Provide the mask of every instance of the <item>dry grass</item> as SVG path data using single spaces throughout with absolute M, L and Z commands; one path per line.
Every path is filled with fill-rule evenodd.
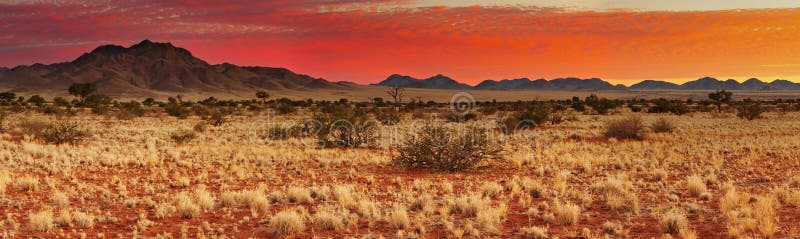
M 280 235 L 289 235 L 299 233 L 303 231 L 305 227 L 304 223 L 305 223 L 301 215 L 296 212 L 292 210 L 285 210 L 278 213 L 272 217 L 269 221 L 269 228 L 277 234 Z
M 563 203 L 559 201 L 556 201 L 552 209 L 555 217 L 555 222 L 556 222 L 562 225 L 571 225 L 575 224 L 579 221 L 580 213 L 581 215 L 581 210 L 580 206 L 570 203 Z
M 410 223 L 410 221 L 408 215 L 407 210 L 404 206 L 400 205 L 394 205 L 392 210 L 387 219 L 389 223 L 393 228 L 400 229 L 405 229 L 409 227 Z
M 29 222 L 29 226 L 31 230 L 38 231 L 42 231 L 44 232 L 52 230 L 54 226 L 54 217 L 52 211 L 47 210 L 31 214 L 28 216 Z
M 743 238 L 788 238 L 799 234 L 797 207 L 800 202 L 800 165 L 794 163 L 800 143 L 794 132 L 800 131 L 800 113 L 768 114 L 756 122 L 706 113 L 668 116 L 638 113 L 644 123 L 667 117 L 681 129 L 668 134 L 652 134 L 640 141 L 604 139 L 604 122 L 633 115 L 627 112 L 609 116 L 575 114 L 573 120 L 520 133 L 502 143 L 507 161 L 491 162 L 460 173 L 434 173 L 406 170 L 389 165 L 394 150 L 390 141 L 375 149 L 316 149 L 313 139 L 297 138 L 275 141 L 250 137 L 255 122 L 268 116 L 247 111 L 236 111 L 226 124 L 197 133 L 197 139 L 179 145 L 172 142 L 169 134 L 177 129 L 190 129 L 199 118 L 142 117 L 124 121 L 79 112 L 72 120 L 83 123 L 94 136 L 78 145 L 50 145 L 18 134 L 18 127 L 0 133 L 0 200 L 6 208 L 0 220 L 0 237 L 76 238 L 85 237 L 143 237 L 272 238 L 284 236 L 299 238 L 397 238 L 428 238 L 436 235 L 445 238 L 600 238 L 607 236 L 614 238 Z M 25 121 L 52 122 L 55 118 L 34 113 L 10 116 L 9 126 Z M 410 121 L 380 128 L 386 132 L 407 132 L 422 121 Z M 301 108 L 300 115 L 277 116 L 280 122 L 305 119 L 310 113 Z M 486 116 L 469 124 L 492 124 L 498 115 Z
M 688 232 L 689 228 L 688 227 L 688 222 L 685 213 L 675 209 L 673 209 L 661 215 L 660 221 L 662 232 L 675 235 L 679 235 Z

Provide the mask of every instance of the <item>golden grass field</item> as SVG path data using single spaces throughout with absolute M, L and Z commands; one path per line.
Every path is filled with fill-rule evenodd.
M 730 113 L 692 113 L 681 116 L 622 112 L 608 116 L 573 114 L 572 120 L 556 125 L 545 125 L 503 142 L 505 161 L 486 163 L 477 168 L 453 174 L 406 170 L 388 164 L 395 150 L 390 140 L 376 149 L 320 149 L 300 139 L 273 142 L 253 136 L 267 122 L 282 122 L 302 116 L 269 116 L 263 113 L 242 112 L 230 117 L 230 122 L 198 132 L 198 138 L 183 145 L 170 141 L 170 132 L 190 130 L 201 120 L 195 116 L 183 120 L 163 115 L 121 120 L 82 112 L 68 120 L 82 123 L 93 136 L 79 145 L 46 145 L 23 134 L 16 125 L 26 121 L 50 121 L 56 118 L 35 113 L 21 113 L 10 116 L 0 144 L 0 236 L 7 238 L 132 238 L 147 237 L 172 238 L 634 238 L 800 238 L 800 113 L 767 113 L 764 119 L 745 121 Z M 605 139 L 601 134 L 606 121 L 634 114 L 641 115 L 647 123 L 665 117 L 677 127 L 672 133 L 649 133 L 644 141 Z M 397 126 L 384 126 L 383 132 L 401 134 L 422 121 L 407 119 Z M 489 123 L 492 117 L 485 117 L 477 123 Z

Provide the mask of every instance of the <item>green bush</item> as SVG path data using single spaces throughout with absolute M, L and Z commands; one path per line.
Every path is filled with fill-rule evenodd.
M 418 134 L 409 135 L 398 150 L 399 154 L 392 158 L 392 164 L 409 169 L 423 169 L 432 171 L 455 172 L 471 168 L 487 159 L 500 159 L 499 154 L 501 150 L 498 144 L 492 141 L 488 130 L 471 126 L 460 131 L 440 125 L 425 125 Z
M 627 139 L 641 140 L 644 139 L 646 133 L 644 124 L 640 116 L 631 116 L 625 118 L 614 120 L 608 121 L 605 129 L 604 136 L 608 138 Z

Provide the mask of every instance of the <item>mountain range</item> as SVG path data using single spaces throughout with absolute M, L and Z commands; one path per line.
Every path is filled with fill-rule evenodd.
M 800 83 L 796 83 L 786 80 L 777 80 L 767 83 L 755 78 L 749 79 L 741 83 L 732 79 L 723 81 L 710 77 L 706 77 L 680 84 L 654 80 L 645 80 L 629 87 L 621 84 L 615 85 L 598 78 L 581 79 L 577 78 L 559 78 L 550 80 L 542 79 L 532 80 L 525 78 L 495 81 L 496 80 L 486 80 L 474 86 L 464 84 L 445 76 L 439 75 L 425 79 L 419 79 L 396 74 L 389 76 L 386 80 L 374 85 L 389 86 L 395 86 L 413 88 L 450 89 L 495 90 L 546 90 L 569 91 L 614 90 L 740 90 L 755 91 L 778 90 L 800 90 Z
M 174 46 L 170 43 L 161 43 L 145 40 L 137 44 L 127 47 L 115 45 L 104 45 L 84 54 L 72 61 L 46 65 L 42 64 L 24 65 L 11 68 L 0 67 L 0 88 L 14 92 L 64 92 L 73 83 L 96 83 L 100 92 L 110 95 L 148 96 L 156 94 L 209 93 L 230 93 L 240 96 L 242 92 L 294 90 L 300 91 L 321 89 L 336 90 L 364 90 L 363 86 L 348 82 L 333 82 L 293 72 L 285 68 L 241 66 L 226 63 L 220 64 L 210 64 L 194 56 L 186 49 Z M 708 77 L 684 83 L 680 85 L 663 81 L 646 80 L 628 87 L 623 85 L 615 85 L 598 78 L 583 79 L 571 77 L 548 80 L 522 78 L 496 81 L 487 80 L 473 86 L 462 83 L 441 74 L 424 79 L 420 79 L 398 74 L 394 74 L 379 83 L 372 85 L 415 88 L 469 90 L 544 90 L 567 91 L 622 90 L 744 90 L 800 90 L 800 84 L 784 80 L 777 80 L 767 83 L 754 78 L 741 83 L 734 80 L 723 81 Z
M 145 40 L 128 48 L 116 45 L 104 45 L 82 55 L 73 61 L 47 65 L 39 64 L 10 68 L 0 68 L 0 86 L 14 91 L 35 92 L 44 89 L 56 91 L 65 91 L 72 83 L 95 82 L 101 92 L 111 95 L 147 95 L 154 92 L 229 92 L 291 89 L 295 90 L 310 89 L 348 89 L 353 83 L 342 82 L 334 83 L 321 79 L 295 73 L 285 68 L 259 67 L 244 67 L 226 63 L 213 65 L 193 56 L 188 50 L 174 46 L 170 43 L 159 43 Z

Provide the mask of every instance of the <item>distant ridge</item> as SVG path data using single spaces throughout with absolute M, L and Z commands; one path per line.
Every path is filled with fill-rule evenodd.
M 471 86 L 458 82 L 446 76 L 440 74 L 440 75 L 433 76 L 426 79 L 419 79 L 408 76 L 396 74 L 393 74 L 386 79 L 378 83 L 377 85 L 386 86 L 391 86 L 413 88 L 445 89 L 468 89 L 472 88 Z
M 92 82 L 97 84 L 101 92 L 111 95 L 150 95 L 154 92 L 201 92 L 206 93 L 255 91 L 261 89 L 273 90 L 292 89 L 296 90 L 309 89 L 347 89 L 352 87 L 352 83 L 334 83 L 321 79 L 295 73 L 287 69 L 268 67 L 244 67 L 226 63 L 213 65 L 195 57 L 188 50 L 174 46 L 170 43 L 161 43 L 145 40 L 129 47 L 115 45 L 104 45 L 84 54 L 72 61 L 47 65 L 36 64 L 11 68 L 0 68 L 0 86 L 16 91 L 36 92 L 45 89 L 65 92 L 70 84 Z
M 313 90 L 317 89 L 350 90 L 362 89 L 360 85 L 349 82 L 331 82 L 324 79 L 296 73 L 284 68 L 249 66 L 239 66 L 226 63 L 212 65 L 194 56 L 186 49 L 174 46 L 170 43 L 162 43 L 145 40 L 132 46 L 106 45 L 100 46 L 70 62 L 24 65 L 11 68 L 0 67 L 0 88 L 16 92 L 65 92 L 72 83 L 96 83 L 100 91 L 111 96 L 146 96 L 164 94 L 200 93 L 204 94 L 225 93 L 239 94 L 261 90 Z M 629 90 L 637 91 L 656 90 L 742 90 L 755 91 L 800 90 L 800 84 L 785 80 L 776 80 L 768 83 L 754 78 L 741 82 L 731 79 L 722 81 L 711 77 L 705 77 L 678 85 L 664 81 L 646 80 L 630 86 L 615 85 L 598 78 L 583 79 L 571 77 L 548 80 L 523 78 L 500 80 L 486 80 L 474 86 L 467 85 L 441 74 L 419 80 L 408 75 L 393 74 L 375 85 L 414 88 L 466 90 L 533 90 L 578 91 Z
M 629 87 L 622 85 L 615 85 L 598 78 L 581 79 L 572 77 L 566 78 L 558 78 L 550 80 L 541 79 L 533 80 L 526 78 L 509 79 L 497 81 L 493 80 L 486 80 L 474 86 L 461 83 L 443 75 L 439 75 L 425 79 L 418 79 L 397 74 L 395 74 L 375 85 L 388 86 L 398 86 L 412 88 L 445 89 L 497 90 L 546 90 L 569 91 L 604 90 L 742 90 L 755 91 L 778 90 L 800 90 L 800 83 L 795 83 L 785 80 L 777 80 L 767 83 L 755 78 L 749 79 L 742 83 L 731 79 L 724 81 L 709 77 L 704 77 L 694 81 L 690 81 L 679 85 L 669 82 L 653 80 L 645 80 Z

